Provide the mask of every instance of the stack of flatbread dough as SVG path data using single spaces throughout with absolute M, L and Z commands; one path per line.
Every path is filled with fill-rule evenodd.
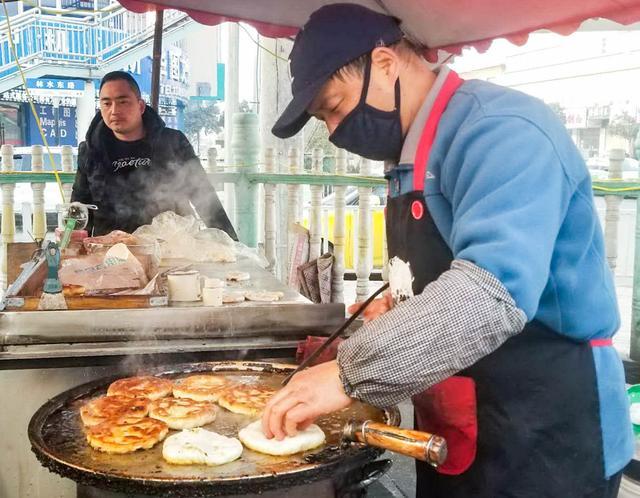
M 243 288 L 242 285 L 247 283 L 251 278 L 249 273 L 241 271 L 228 271 L 225 277 L 226 281 L 232 284 L 238 284 L 234 287 L 226 288 L 223 293 L 223 304 L 228 304 L 244 302 L 245 300 L 257 302 L 274 302 L 278 301 L 284 297 L 284 293 L 280 291 L 256 290 Z
M 287 437 L 280 441 L 266 438 L 262 431 L 260 420 L 256 420 L 239 431 L 238 438 L 229 437 L 201 428 L 215 421 L 218 408 L 214 403 L 227 410 L 254 418 L 260 417 L 270 397 L 276 392 L 268 386 L 239 384 L 224 376 L 211 374 L 195 374 L 173 381 L 156 377 L 144 376 L 121 379 L 109 385 L 106 396 L 93 399 L 81 407 L 80 412 L 89 445 L 97 450 L 114 454 L 122 454 L 151 448 L 164 439 L 163 458 L 172 464 L 191 464 L 220 465 L 239 459 L 243 450 L 243 444 L 251 450 L 272 455 L 289 455 L 315 448 L 325 443 L 325 435 L 317 425 L 312 425 L 294 437 Z M 170 429 L 182 431 L 166 437 Z

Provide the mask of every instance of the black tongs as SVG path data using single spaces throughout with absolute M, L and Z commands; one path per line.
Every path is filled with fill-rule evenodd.
M 283 380 L 282 385 L 285 386 L 296 373 L 305 369 L 325 350 L 353 323 L 376 297 L 387 289 L 389 288 L 389 283 L 385 283 L 366 300 L 361 305 L 356 312 L 351 315 L 339 328 L 328 337 L 326 341 Z

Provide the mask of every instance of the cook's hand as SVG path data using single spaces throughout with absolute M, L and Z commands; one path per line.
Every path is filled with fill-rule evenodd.
M 362 314 L 365 322 L 371 321 L 390 310 L 393 306 L 393 300 L 390 292 L 386 291 L 381 298 L 378 298 L 372 301 Z M 348 313 L 352 314 L 356 312 L 363 303 L 359 302 L 353 304 L 347 308 Z
M 263 431 L 267 438 L 275 437 L 280 441 L 287 435 L 293 436 L 297 433 L 298 429 L 303 430 L 307 427 L 318 417 L 349 406 L 353 400 L 345 394 L 339 375 L 339 369 L 337 361 L 333 360 L 304 370 L 296 374 L 284 388 L 276 393 L 268 402 L 262 418 L 262 425 Z

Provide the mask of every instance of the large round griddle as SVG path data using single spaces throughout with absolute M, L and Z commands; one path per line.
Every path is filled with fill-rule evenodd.
M 127 455 L 110 455 L 92 449 L 86 441 L 78 409 L 89 400 L 104 395 L 109 384 L 123 375 L 84 384 L 60 394 L 43 405 L 31 419 L 28 432 L 33 451 L 44 466 L 64 477 L 68 477 L 81 484 L 122 492 L 147 494 L 168 497 L 195 497 L 251 493 L 309 483 L 358 467 L 379 456 L 379 450 L 354 444 L 348 445 L 341 444 L 342 427 L 350 420 L 373 420 L 392 425 L 400 424 L 397 410 L 382 410 L 357 402 L 347 409 L 320 418 L 317 422 L 327 436 L 326 445 L 317 449 L 287 457 L 277 457 L 261 454 L 245 448 L 241 458 L 234 462 L 220 466 L 189 465 L 185 466 L 168 464 L 162 457 L 162 442 L 149 450 L 141 450 Z M 192 373 L 212 372 L 221 373 L 237 381 L 249 384 L 258 383 L 279 387 L 282 380 L 295 366 L 260 362 L 210 362 L 169 366 L 136 373 L 176 379 Z M 237 437 L 238 430 L 254 420 L 247 416 L 234 414 L 220 407 L 216 421 L 203 427 L 228 436 Z

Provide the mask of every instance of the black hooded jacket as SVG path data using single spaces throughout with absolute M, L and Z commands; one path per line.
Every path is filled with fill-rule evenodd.
M 164 122 L 152 108 L 147 106 L 143 115 L 145 149 L 150 153 L 150 162 L 140 166 L 118 169 L 114 168 L 109 156 L 109 147 L 115 140 L 113 133 L 106 125 L 98 112 L 94 118 L 88 130 L 85 141 L 78 146 L 78 168 L 71 200 L 98 206 L 98 210 L 92 212 L 89 231 L 95 235 L 101 235 L 117 229 L 131 233 L 140 226 L 150 223 L 155 216 L 165 211 L 173 211 L 182 215 L 193 214 L 192 204 L 200 217 L 209 228 L 220 228 L 237 241 L 237 236 L 218 197 L 188 140 L 182 132 L 166 127 Z

